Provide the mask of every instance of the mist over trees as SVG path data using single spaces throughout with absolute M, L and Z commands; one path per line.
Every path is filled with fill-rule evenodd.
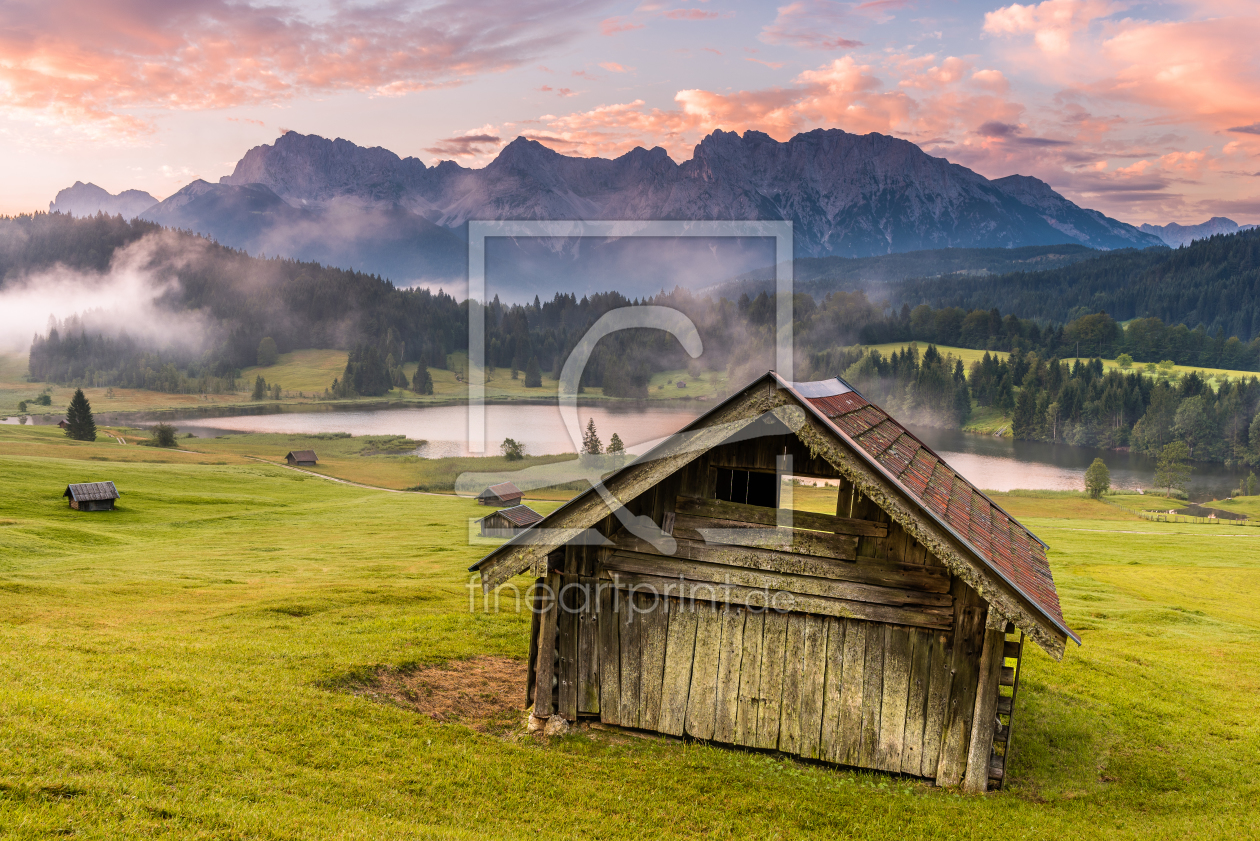
M 907 281 L 897 285 L 892 295 L 897 302 L 973 310 L 994 308 L 1045 321 L 1069 322 L 1083 314 L 1104 311 L 1116 320 L 1157 319 L 1167 324 L 1183 324 L 1201 328 L 1207 336 L 1237 337 L 1245 344 L 1260 335 L 1260 296 L 1256 292 L 1260 279 L 1260 228 L 1229 235 L 1216 235 L 1177 249 L 1118 250 L 1049 271 L 1011 273 L 978 277 L 960 274 Z
M 1154 455 L 1174 440 L 1184 443 L 1190 458 L 1260 465 L 1260 380 L 1208 382 L 1196 373 L 1176 378 L 1171 364 L 1249 370 L 1260 368 L 1260 321 L 1240 320 L 1253 304 L 1247 278 L 1260 281 L 1260 231 L 1209 239 L 1179 250 L 1108 254 L 1047 272 L 991 277 L 938 277 L 939 287 L 905 282 L 898 294 L 918 288 L 944 306 L 874 303 L 861 291 L 833 291 L 820 300 L 798 293 L 792 299 L 797 377 L 843 376 L 909 422 L 958 427 L 977 406 L 1005 412 L 1017 437 L 1103 447 L 1129 447 Z M 58 263 L 106 282 L 118 250 L 146 242 L 147 270 L 162 287 L 157 303 L 174 314 L 199 313 L 205 325 L 199 344 L 165 344 L 76 316 L 50 325 L 31 344 L 30 371 L 36 380 L 79 386 L 119 386 L 185 393 L 235 391 L 241 369 L 298 348 L 342 348 L 350 355 L 329 396 L 382 396 L 397 386 L 432 394 L 431 368 L 446 369 L 453 353 L 467 350 L 468 306 L 441 291 L 399 289 L 380 277 L 310 263 L 248 256 L 199 237 L 105 215 L 86 219 L 37 214 L 0 220 L 0 292 Z M 731 300 L 677 289 L 638 300 L 613 292 L 581 296 L 557 292 L 550 300 L 511 305 L 495 297 L 483 305 L 487 366 L 523 372 L 526 387 L 540 387 L 544 373 L 557 380 L 563 363 L 589 327 L 608 312 L 642 303 L 670 307 L 692 318 L 704 343 L 704 355 L 693 361 L 676 338 L 661 330 L 639 329 L 615 333 L 596 345 L 579 385 L 616 397 L 641 398 L 658 371 L 686 370 L 691 379 L 722 379 L 734 387 L 774 366 L 775 301 L 765 293 Z M 1010 352 L 1005 360 L 993 352 L 969 367 L 931 345 Z M 852 346 L 914 340 L 928 347 L 881 355 Z M 1119 323 L 1125 306 L 1154 308 L 1158 313 Z M 1097 357 L 1118 357 L 1131 367 L 1106 372 Z M 1088 309 L 1071 301 L 1081 289 L 1097 289 Z M 278 386 L 264 383 L 258 398 L 279 398 Z M 1094 359 L 1070 364 L 1062 360 L 1079 355 Z M 1001 303 L 1027 308 L 1004 314 Z M 987 307 L 953 306 L 974 299 Z M 409 379 L 403 366 L 419 363 Z

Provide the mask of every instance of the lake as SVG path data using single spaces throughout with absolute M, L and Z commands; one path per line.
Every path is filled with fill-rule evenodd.
M 1102 457 L 1111 472 L 1113 488 L 1150 489 L 1155 469 L 1155 460 L 1135 454 L 963 433 L 959 431 L 915 427 L 913 432 L 976 486 L 990 490 L 1035 489 L 1082 490 L 1085 470 L 1095 457 Z M 355 435 L 401 435 L 427 442 L 416 454 L 428 458 L 468 455 L 466 404 L 417 407 L 322 407 L 209 417 L 204 412 L 195 417 L 165 414 L 160 418 L 200 437 L 249 432 L 304 434 L 346 432 Z M 642 404 L 581 406 L 582 425 L 592 418 L 605 445 L 616 432 L 630 449 L 640 453 L 716 404 L 692 401 L 669 405 Z M 523 442 L 531 455 L 576 452 L 555 404 L 486 404 L 487 446 L 492 453 L 506 436 Z M 1195 464 L 1189 488 L 1192 500 L 1227 498 L 1239 484 L 1239 473 L 1217 464 Z M 144 425 L 157 421 L 153 418 L 118 418 L 114 421 Z

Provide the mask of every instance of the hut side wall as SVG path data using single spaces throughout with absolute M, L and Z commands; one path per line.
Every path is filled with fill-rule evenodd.
M 713 478 L 718 467 L 773 470 L 780 456 L 793 455 L 793 473 L 838 478 L 828 464 L 811 459 L 792 435 L 715 448 L 626 505 L 660 524 L 673 513 L 677 552 L 664 556 L 609 517 L 596 526 L 612 546 L 569 545 L 549 556 L 547 585 L 565 607 L 542 612 L 531 639 L 531 699 L 536 715 L 597 716 L 605 723 L 788 753 L 829 762 L 931 778 L 944 785 L 962 785 L 970 754 L 989 756 L 992 734 L 975 726 L 987 607 L 981 598 L 879 509 L 840 480 L 836 516 L 799 513 L 787 546 L 717 546 L 702 539 L 700 529 L 775 525 L 776 510 L 713 500 Z M 974 732 L 989 743 L 971 748 Z M 766 610 L 766 593 L 778 599 Z

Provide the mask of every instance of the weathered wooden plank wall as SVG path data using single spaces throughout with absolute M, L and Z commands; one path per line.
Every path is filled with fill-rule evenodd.
M 958 785 L 966 768 L 975 708 L 979 658 L 968 669 L 966 652 L 957 652 L 949 634 L 909 627 L 797 613 L 752 610 L 742 606 L 666 599 L 653 606 L 647 598 L 611 586 L 606 579 L 599 621 L 600 650 L 613 667 L 601 670 L 601 682 L 614 690 L 601 692 L 600 718 L 605 722 L 735 745 L 778 750 L 813 759 L 932 778 Z M 983 616 L 973 621 L 970 607 L 962 626 L 965 649 L 984 645 Z
M 711 465 L 772 469 L 785 450 L 794 456 L 796 473 L 834 476 L 834 471 L 780 439 L 765 439 L 749 454 L 720 448 L 664 479 L 628 507 L 659 522 L 673 513 L 678 552 L 663 557 L 647 542 L 626 534 L 612 516 L 598 525 L 613 547 L 569 546 L 550 560 L 546 585 L 582 584 L 591 598 L 542 612 L 531 635 L 531 697 L 536 714 L 599 715 L 604 722 L 730 744 L 782 751 L 831 762 L 916 775 L 954 786 L 987 772 L 993 731 L 975 738 L 976 722 L 996 700 L 976 694 L 986 642 L 984 602 L 874 505 L 841 482 L 836 515 L 805 515 L 771 545 L 733 545 L 705 539 L 704 530 L 774 526 L 775 511 L 711 500 Z M 1002 652 L 994 650 L 985 664 L 991 684 L 1006 681 Z M 765 608 L 766 592 L 790 595 L 790 612 Z M 646 583 L 673 597 L 659 598 L 629 589 Z M 969 768 L 969 756 L 984 752 L 984 771 Z

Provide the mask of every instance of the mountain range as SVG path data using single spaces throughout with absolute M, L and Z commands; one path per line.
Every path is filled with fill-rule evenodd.
M 1187 245 L 1196 240 L 1220 234 L 1231 234 L 1257 227 L 1256 225 L 1240 225 L 1232 220 L 1224 217 L 1213 217 L 1206 222 L 1196 225 L 1184 225 L 1172 223 L 1161 226 L 1142 224 L 1139 230 L 1155 235 L 1168 245 L 1175 248 Z
M 115 195 L 94 184 L 77 181 L 70 187 L 59 191 L 49 206 L 49 213 L 59 212 L 75 216 L 87 216 L 102 212 L 111 215 L 120 215 L 127 219 L 135 218 L 141 213 L 158 203 L 157 199 L 145 191 L 130 189 Z
M 448 160 L 432 167 L 381 148 L 289 132 L 270 144 L 252 148 L 217 185 L 198 180 L 139 214 L 147 220 L 198 232 L 251 252 L 310 259 L 381 274 L 401 283 L 451 280 L 464 275 L 467 221 L 489 219 L 792 220 L 796 258 L 861 257 L 939 248 L 983 248 L 1075 244 L 1103 250 L 1164 245 L 1162 238 L 1070 202 L 1038 179 L 1017 175 L 991 180 L 894 137 L 819 129 L 779 142 L 761 132 L 714 132 L 696 145 L 692 159 L 676 164 L 662 148 L 635 149 L 615 159 L 569 157 L 522 137 L 510 142 L 485 168 L 469 169 Z M 643 295 L 678 284 L 697 289 L 774 262 L 774 254 L 756 241 L 715 241 L 669 245 L 622 240 L 617 242 L 498 242 L 487 255 L 488 273 L 496 266 L 515 300 L 579 285 Z

